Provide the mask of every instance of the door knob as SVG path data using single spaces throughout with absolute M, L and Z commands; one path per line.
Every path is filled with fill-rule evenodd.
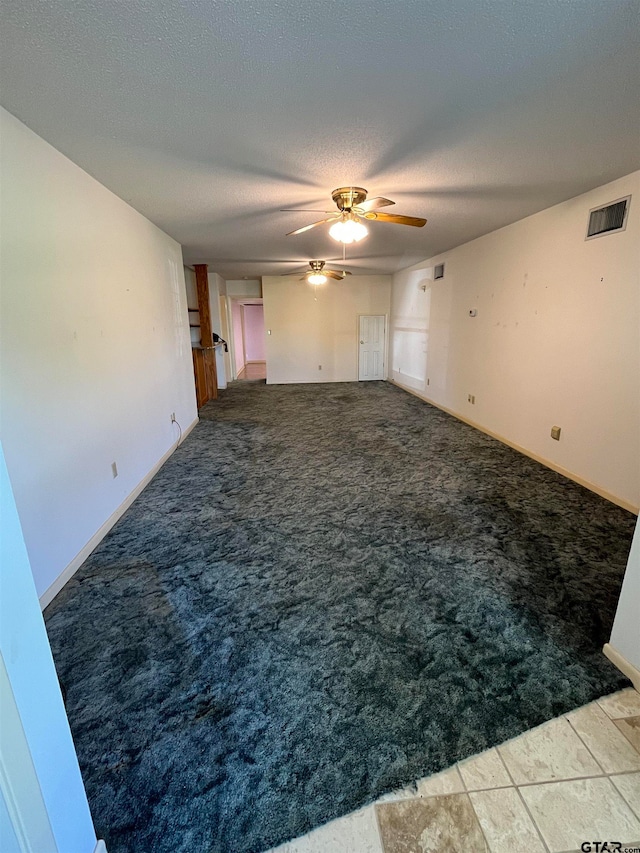
M 360 344 L 364 344 L 364 341 L 362 340 L 360 340 Z

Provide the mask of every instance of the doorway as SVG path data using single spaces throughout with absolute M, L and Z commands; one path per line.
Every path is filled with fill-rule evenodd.
M 359 315 L 359 338 L 358 377 L 359 381 L 381 380 L 385 379 L 386 319 L 384 315 Z
M 259 298 L 235 299 L 231 298 L 230 302 L 231 308 L 231 320 L 232 364 L 234 378 L 238 380 L 266 380 L 266 351 L 263 300 Z

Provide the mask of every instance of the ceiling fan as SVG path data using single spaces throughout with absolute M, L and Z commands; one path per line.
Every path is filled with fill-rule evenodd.
M 356 242 L 367 236 L 368 231 L 362 220 L 387 222 L 418 227 L 422 227 L 426 224 L 427 220 L 423 218 L 386 213 L 376 211 L 380 208 L 395 204 L 395 202 L 382 197 L 376 197 L 366 201 L 367 190 L 360 187 L 342 187 L 332 191 L 332 198 L 339 211 L 307 211 L 330 214 L 329 217 L 307 225 L 288 233 L 287 236 L 299 234 L 325 223 L 333 222 L 329 231 L 330 235 L 339 242 L 346 243 Z M 299 211 L 304 209 L 284 209 L 288 211 L 295 210 Z
M 305 280 L 310 284 L 316 285 L 326 283 L 328 277 L 339 281 L 343 280 L 346 275 L 351 275 L 351 272 L 346 270 L 329 270 L 325 269 L 325 261 L 321 260 L 309 260 L 310 267 L 299 280 Z M 291 276 L 300 276 L 300 271 L 296 272 L 284 274 Z

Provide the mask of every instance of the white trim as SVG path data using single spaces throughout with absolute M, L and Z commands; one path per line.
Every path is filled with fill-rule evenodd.
M 244 303 L 240 303 L 240 311 L 242 334 L 242 344 L 243 368 L 246 367 L 247 361 L 246 334 L 245 325 L 245 316 L 244 311 L 245 307 Z
M 99 839 L 94 849 L 93 853 L 107 853 L 107 849 L 104 840 L 100 839 Z
M 148 484 L 177 448 L 178 444 L 174 444 L 169 449 L 96 532 L 47 589 L 39 598 L 41 609 L 45 609 L 71 578 L 101 541 Z M 197 416 L 194 420 L 183 432 L 179 443 L 181 445 L 200 420 Z
M 637 515 L 640 511 L 640 507 L 625 500 L 611 493 L 597 485 L 581 477 L 546 458 L 538 455 L 520 445 L 456 412 L 436 402 L 415 390 L 390 377 L 388 381 L 410 394 L 411 394 L 441 410 L 461 421 L 494 438 L 524 455 L 540 463 L 617 505 Z
M 603 648 L 603 653 L 613 664 L 617 668 L 632 681 L 634 687 L 640 694 L 640 671 L 631 663 L 616 649 L 607 642 Z

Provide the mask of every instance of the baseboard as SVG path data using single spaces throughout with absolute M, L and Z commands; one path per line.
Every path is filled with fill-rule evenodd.
M 39 598 L 41 609 L 44 610 L 61 590 L 129 507 L 153 478 L 160 469 L 177 448 L 178 444 L 175 444 L 167 451 L 111 515 L 65 568 L 56 579 Z M 183 443 L 199 421 L 198 416 L 182 433 L 179 444 Z
M 267 384 L 272 385 L 284 385 L 321 384 L 335 384 L 356 383 L 360 381 L 356 378 L 345 378 L 322 380 L 293 379 L 291 380 L 287 379 L 274 381 L 267 380 Z M 386 381 L 384 380 L 374 380 L 377 381 Z
M 640 507 L 625 500 L 615 495 L 544 457 L 538 455 L 501 435 L 446 407 L 393 379 L 389 377 L 388 381 L 408 393 L 416 397 L 497 440 L 545 466 L 595 493 L 609 501 L 637 515 L 640 511 Z
M 613 664 L 617 668 L 626 676 L 631 680 L 636 691 L 640 692 L 640 670 L 632 664 L 616 649 L 607 642 L 603 648 L 603 653 Z

